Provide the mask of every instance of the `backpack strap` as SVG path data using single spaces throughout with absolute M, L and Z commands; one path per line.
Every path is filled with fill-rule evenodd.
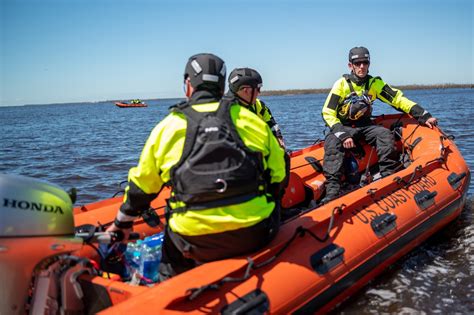
M 369 75 L 367 76 L 369 77 L 368 80 L 366 82 L 365 87 L 364 87 L 366 92 L 368 92 L 369 91 L 371 86 L 375 80 L 380 79 L 381 79 L 381 78 L 377 76 L 378 77 L 373 77 Z
M 263 166 L 263 154 L 260 152 L 255 152 L 250 150 L 245 144 L 238 133 L 237 129 L 232 120 L 230 111 L 230 107 L 234 104 L 238 104 L 237 98 L 228 96 L 224 96 L 221 100 L 217 111 L 216 116 L 226 122 L 229 127 L 230 131 L 235 142 L 248 153 L 255 154 L 257 155 L 260 162 L 257 166 L 262 175 L 264 171 Z M 240 104 L 236 106 L 241 106 Z
M 189 103 L 185 103 L 187 104 L 182 104 L 177 106 L 173 108 L 173 111 L 181 113 L 185 116 L 187 123 L 186 132 L 183 150 L 180 160 L 176 165 L 177 166 L 181 164 L 188 157 L 191 152 L 193 145 L 196 140 L 198 128 L 200 122 L 207 113 L 201 113 L 193 109 Z
M 171 111 L 173 111 L 177 108 L 181 108 L 189 104 L 187 100 L 184 100 L 176 104 L 172 105 L 168 108 Z
M 352 94 L 356 94 L 356 93 L 353 87 L 352 83 L 348 74 L 344 74 L 343 76 L 349 86 L 351 93 Z
M 216 112 L 216 117 L 226 122 L 227 126 L 229 126 L 230 131 L 234 140 L 237 144 L 238 143 L 240 147 L 245 148 L 247 148 L 246 147 L 239 135 L 235 126 L 232 120 L 230 112 L 230 107 L 234 104 L 238 103 L 237 99 L 235 97 L 225 96 L 220 100 L 219 107 Z
M 238 101 L 235 97 L 226 95 L 220 100 L 218 109 L 216 111 L 216 117 L 217 117 L 226 121 L 230 118 L 230 114 L 229 110 L 231 105 L 238 102 Z
M 382 79 L 379 77 L 374 77 L 374 78 L 369 75 L 367 75 L 368 77 L 364 87 L 364 89 L 367 93 L 369 91 L 370 87 L 375 80 L 378 79 Z M 349 86 L 351 93 L 352 94 L 356 94 L 356 93 L 353 87 L 352 83 L 348 74 L 344 74 L 343 76 Z
M 377 77 L 371 77 L 372 80 L 368 80 L 368 81 L 366 85 L 366 90 L 368 91 L 373 83 L 377 80 L 382 80 L 380 76 L 375 76 Z M 370 84 L 367 84 L 369 83 L 370 81 Z

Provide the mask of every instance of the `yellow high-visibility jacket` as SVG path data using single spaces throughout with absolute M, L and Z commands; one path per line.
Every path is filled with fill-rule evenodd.
M 387 84 L 379 77 L 374 77 L 368 76 L 368 78 L 364 84 L 358 85 L 351 81 L 348 81 L 344 76 L 335 82 L 322 108 L 322 116 L 327 125 L 332 129 L 342 123 L 337 114 L 340 107 L 346 98 L 351 95 L 351 90 L 349 84 L 351 84 L 353 89 L 359 97 L 362 93 L 366 92 L 373 102 L 376 98 L 400 111 L 407 113 L 420 120 L 421 119 L 425 121 L 432 116 L 427 112 L 421 106 L 405 97 L 402 91 L 391 87 Z
M 121 209 L 121 216 L 129 220 L 147 209 L 149 204 L 156 196 L 164 184 L 170 180 L 170 171 L 180 160 L 184 145 L 187 125 L 187 121 L 182 113 L 172 112 L 154 128 L 144 146 L 138 165 L 130 169 L 128 178 L 129 182 Z M 254 225 L 269 217 L 275 206 L 270 195 L 260 195 L 248 201 L 238 204 L 202 210 L 191 210 L 181 213 L 172 213 L 168 223 L 171 230 L 182 235 L 190 236 L 211 234 L 234 230 Z M 264 170 L 268 170 L 271 179 L 269 183 L 281 183 L 285 177 L 285 171 L 284 152 L 267 124 L 259 117 L 244 107 L 234 103 L 230 108 L 231 118 L 241 139 L 248 148 L 262 153 Z M 215 111 L 219 105 L 217 100 L 201 103 L 198 99 L 197 103 L 191 102 L 194 110 L 201 112 Z M 181 201 L 176 203 L 169 203 L 172 209 L 184 206 Z

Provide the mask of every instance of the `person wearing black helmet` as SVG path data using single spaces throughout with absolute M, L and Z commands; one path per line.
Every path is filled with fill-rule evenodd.
M 225 85 L 226 69 L 224 61 L 213 54 L 198 54 L 189 58 L 185 68 L 184 79 L 186 100 L 170 108 L 171 112 L 154 128 L 145 144 L 137 166 L 130 169 L 124 200 L 109 231 L 121 229 L 128 236 L 133 226 L 133 221 L 148 210 L 150 203 L 166 184 L 172 188 L 166 212 L 167 219 L 159 273 L 160 282 L 205 262 L 232 257 L 254 251 L 266 245 L 277 233 L 280 220 L 278 207 L 273 196 L 285 177 L 284 152 L 266 124 L 257 116 L 237 103 L 234 98 L 223 97 Z
M 230 74 L 228 79 L 229 87 L 229 95 L 233 95 L 238 99 L 240 104 L 246 107 L 266 122 L 269 126 L 273 133 L 277 138 L 284 149 L 285 145 L 280 128 L 273 116 L 270 110 L 263 101 L 257 98 L 263 85 L 263 81 L 261 75 L 256 70 L 249 68 L 235 68 Z
M 374 124 L 371 119 L 372 103 L 377 99 L 390 105 L 397 110 L 408 114 L 417 119 L 419 123 L 432 128 L 437 125 L 437 119 L 419 105 L 405 97 L 401 91 L 392 87 L 384 82 L 380 77 L 373 77 L 368 74 L 370 63 L 370 53 L 366 47 L 354 47 L 349 52 L 349 61 L 348 66 L 351 73 L 343 75 L 340 79 L 335 82 L 322 108 L 322 118 L 329 127 L 331 132 L 326 136 L 323 171 L 326 178 L 326 196 L 322 202 L 329 201 L 337 197 L 340 191 L 340 182 L 343 170 L 344 149 L 356 148 L 354 140 L 364 139 L 370 144 L 375 146 L 379 162 L 380 175 L 384 177 L 390 175 L 396 171 L 399 166 L 398 158 L 394 146 L 394 137 L 390 130 Z

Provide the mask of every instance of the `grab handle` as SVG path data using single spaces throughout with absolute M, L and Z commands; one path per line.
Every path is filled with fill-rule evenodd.
M 310 258 L 311 265 L 316 272 L 320 274 L 324 274 L 334 268 L 338 265 L 343 262 L 344 257 L 343 256 L 345 249 L 335 244 L 331 244 L 326 247 L 313 254 Z

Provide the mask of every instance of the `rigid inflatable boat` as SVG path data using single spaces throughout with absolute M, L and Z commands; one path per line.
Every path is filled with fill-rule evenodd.
M 126 108 L 143 107 L 147 107 L 147 104 L 142 102 L 140 103 L 128 103 L 116 102 L 115 105 L 120 108 Z
M 376 123 L 392 128 L 399 137 L 397 148 L 404 166 L 396 174 L 373 181 L 369 178 L 377 173 L 377 158 L 374 150 L 368 145 L 354 155 L 358 165 L 358 172 L 368 179 L 357 184 L 348 175 L 344 182 L 343 196 L 321 205 L 321 199 L 324 195 L 324 177 L 322 173 L 324 146 L 321 142 L 291 154 L 290 181 L 282 201 L 282 215 L 284 219 L 277 237 L 265 248 L 249 255 L 207 263 L 153 286 L 133 286 L 116 277 L 109 278 L 90 272 L 75 272 L 71 282 L 82 289 L 80 311 L 84 313 L 122 314 L 203 313 L 241 314 L 246 313 L 296 314 L 323 313 L 332 309 L 393 263 L 457 217 L 464 206 L 470 179 L 470 172 L 452 138 L 437 128 L 431 129 L 419 125 L 414 119 L 400 115 L 388 115 L 376 118 Z M 123 199 L 117 197 L 95 203 L 76 207 L 74 211 L 75 226 L 87 224 L 111 224 Z M 152 203 L 149 215 L 156 214 L 162 221 L 153 227 L 142 219 L 135 221 L 134 230 L 143 236 L 157 233 L 163 229 L 165 199 L 169 196 L 169 190 L 164 189 Z M 94 259 L 94 251 L 87 246 L 71 254 Z M 70 253 L 71 248 L 63 245 L 63 251 Z

